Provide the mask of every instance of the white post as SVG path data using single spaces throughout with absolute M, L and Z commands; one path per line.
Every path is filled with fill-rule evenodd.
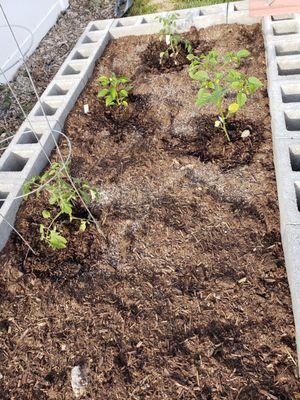
M 69 6 L 69 0 L 58 0 L 58 2 L 60 5 L 62 10 L 64 10 L 68 8 Z

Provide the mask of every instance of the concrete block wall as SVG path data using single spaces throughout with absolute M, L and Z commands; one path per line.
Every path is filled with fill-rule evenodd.
M 272 127 L 274 159 L 280 212 L 281 235 L 285 258 L 286 267 L 292 299 L 296 331 L 296 338 L 298 353 L 298 366 L 300 366 L 300 14 L 286 14 L 286 15 L 264 18 L 263 27 L 267 60 L 268 88 Z
M 56 138 L 60 137 L 57 131 L 61 131 L 67 116 L 90 77 L 93 71 L 96 61 L 102 54 L 110 40 L 131 35 L 142 35 L 159 33 L 161 25 L 156 18 L 167 13 L 158 13 L 133 17 L 94 21 L 90 22 L 63 64 L 51 82 L 18 131 L 0 159 L 0 252 L 9 238 L 11 229 L 3 217 L 13 226 L 21 199 L 14 199 L 22 194 L 22 188 L 26 180 L 32 176 L 40 173 L 47 164 L 45 153 L 49 155 L 55 146 L 53 134 Z M 188 31 L 193 24 L 199 29 L 218 24 L 226 23 L 227 19 L 229 23 L 237 22 L 246 24 L 257 22 L 260 18 L 249 18 L 247 8 L 247 1 L 230 3 L 228 10 L 226 4 L 220 4 L 176 11 L 178 15 L 178 27 L 181 32 Z

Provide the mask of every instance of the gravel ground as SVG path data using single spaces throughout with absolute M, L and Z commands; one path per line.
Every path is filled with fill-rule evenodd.
M 86 26 L 91 20 L 111 18 L 113 14 L 114 1 L 110 0 L 69 0 L 70 6 L 59 18 L 56 24 L 43 39 L 38 47 L 28 60 L 28 64 L 39 93 L 41 95 L 56 73 Z M 9 136 L 17 130 L 23 121 L 23 116 L 14 99 L 13 99 L 7 86 L 1 84 L 0 89 L 0 137 L 3 138 Z M 17 94 L 22 105 L 27 113 L 29 112 L 37 101 L 24 67 L 21 67 L 12 83 L 13 88 Z

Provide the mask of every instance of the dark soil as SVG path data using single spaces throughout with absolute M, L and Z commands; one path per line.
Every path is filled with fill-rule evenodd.
M 187 59 L 188 52 L 184 41 L 180 42 L 179 47 L 179 51 L 176 57 L 164 57 L 162 60 L 160 57 L 161 52 L 165 52 L 168 47 L 164 41 L 160 41 L 156 39 L 148 43 L 147 47 L 143 53 L 142 51 L 141 58 L 142 64 L 145 70 L 145 71 L 154 73 L 158 72 L 169 71 L 179 71 L 183 69 L 185 65 L 189 63 Z M 193 49 L 193 54 L 206 53 L 211 50 L 214 45 L 213 41 L 208 42 L 204 40 L 199 40 L 197 33 L 196 34 L 193 30 L 190 35 L 192 39 L 188 41 Z
M 148 68 L 156 57 L 149 50 L 157 38 L 149 36 L 124 38 L 110 43 L 95 68 L 94 74 L 69 116 L 65 128 L 73 143 L 72 175 L 89 179 L 100 190 L 101 202 L 92 204 L 92 210 L 101 225 L 102 236 L 92 224 L 83 234 L 74 223 L 61 226 L 68 241 L 67 250 L 53 251 L 39 240 L 39 225 L 42 221 L 41 212 L 48 206 L 45 196 L 25 202 L 19 212 L 16 226 L 38 253 L 32 254 L 14 234 L 0 257 L 0 399 L 73 399 L 69 373 L 75 365 L 83 365 L 89 380 L 85 399 L 180 400 L 292 400 L 300 398 L 300 386 L 295 374 L 296 364 L 293 316 L 280 239 L 268 100 L 265 90 L 260 91 L 229 125 L 232 143 L 226 143 L 223 133 L 214 128 L 215 110 L 210 107 L 200 109 L 194 104 L 198 85 L 189 79 L 186 64 L 181 70 Z M 266 83 L 263 40 L 259 26 L 220 25 L 186 35 L 191 41 L 202 40 L 221 52 L 246 48 L 255 54 L 241 69 Z M 97 96 L 97 76 L 113 72 L 131 77 L 134 88 L 127 109 L 106 109 Z M 84 115 L 82 106 L 89 103 L 90 113 Z M 250 135 L 243 139 L 240 134 L 249 129 Z M 61 150 L 66 153 L 66 146 L 62 141 Z

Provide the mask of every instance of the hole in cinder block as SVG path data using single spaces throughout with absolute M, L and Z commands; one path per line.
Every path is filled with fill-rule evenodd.
M 77 50 L 74 54 L 73 53 L 72 60 L 78 60 L 85 59 L 89 58 L 89 57 L 91 53 L 91 51 L 85 50 Z
M 17 144 L 33 144 L 38 143 L 38 142 L 42 136 L 42 134 L 38 134 L 33 132 L 29 130 L 23 132 L 18 141 Z
M 35 113 L 35 116 L 44 116 L 44 112 L 46 116 L 51 116 L 55 114 L 57 110 L 57 107 L 54 107 L 50 105 L 47 103 L 43 102 L 42 105 L 42 107 L 40 106 Z
M 54 84 L 50 91 L 48 93 L 49 96 L 60 96 L 64 95 L 68 93 L 69 89 L 63 87 L 62 85 Z
M 74 66 L 68 65 L 64 70 L 62 73 L 62 75 L 75 75 L 80 74 L 81 70 L 80 68 Z
M 300 131 L 300 110 L 293 110 L 289 111 L 285 111 L 284 114 L 285 119 L 286 127 L 288 131 Z
M 0 210 L 3 205 L 5 201 L 9 194 L 8 192 L 4 192 L 0 191 Z
M 295 182 L 295 186 L 294 184 L 295 189 L 296 199 L 298 210 L 299 212 L 300 210 L 300 182 Z
M 235 6 L 234 4 L 233 10 L 236 11 L 243 11 L 248 10 L 248 8 L 247 4 L 236 4 Z
M 279 15 L 271 16 L 272 21 L 278 21 L 289 20 L 294 19 L 293 16 L 293 14 L 281 14 L 283 15 Z
M 300 171 L 300 145 L 291 145 L 289 149 L 291 166 L 293 171 Z
M 300 43 L 298 42 L 285 42 L 287 43 L 279 44 L 275 45 L 275 51 L 277 56 L 293 55 L 297 55 L 300 54 Z
M 297 26 L 295 22 L 287 21 L 282 21 L 273 26 L 273 34 L 276 36 L 281 36 L 285 35 L 296 34 L 297 32 Z
M 123 19 L 119 19 L 116 23 L 114 27 L 126 27 L 135 25 L 137 21 L 137 18 L 121 18 Z
M 278 65 L 278 74 L 281 76 L 295 75 L 300 74 L 300 60 L 278 60 L 277 67 Z
M 18 154 L 12 152 L 8 157 L 0 169 L 1 172 L 19 172 L 23 170 L 28 160 L 29 159 Z
M 300 84 L 285 84 L 287 85 L 282 85 L 281 88 L 282 101 L 285 103 L 287 103 L 300 102 Z
M 89 30 L 91 32 L 93 32 L 103 30 L 108 26 L 108 23 L 105 21 L 96 21 L 98 22 L 94 22 L 91 26 Z
M 89 36 L 85 36 L 82 41 L 83 44 L 87 44 L 94 43 L 97 41 L 96 39 Z

